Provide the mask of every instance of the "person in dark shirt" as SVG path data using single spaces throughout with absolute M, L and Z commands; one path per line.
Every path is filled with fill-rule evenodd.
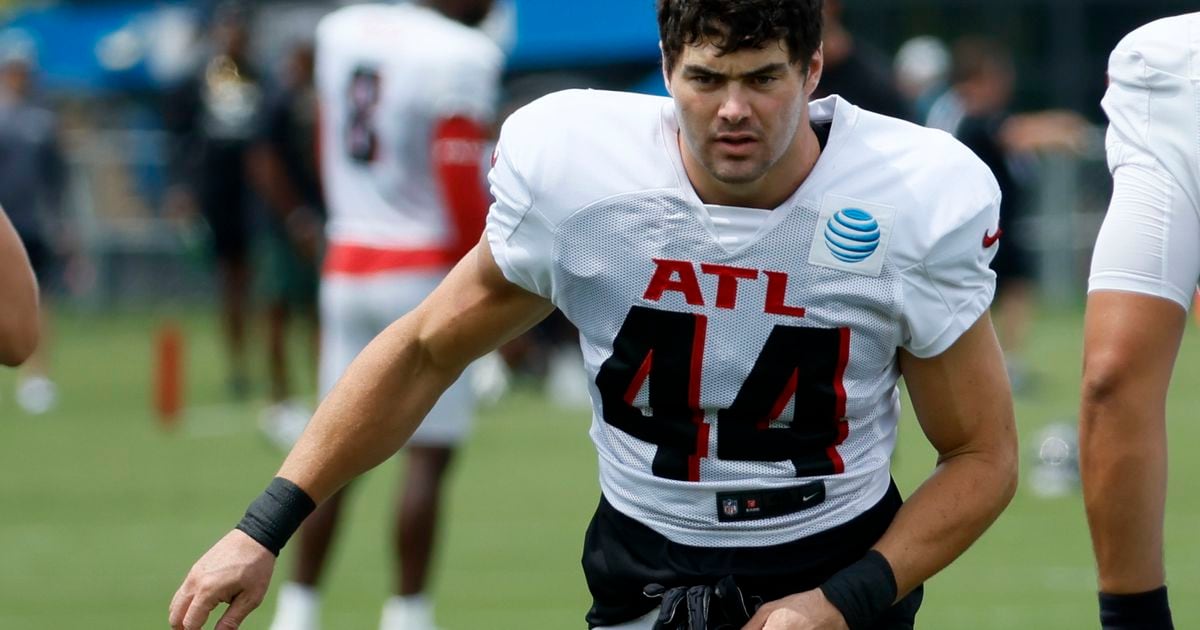
M 65 247 L 61 223 L 65 168 L 58 140 L 58 120 L 54 113 L 36 102 L 34 95 L 35 50 L 31 41 L 14 30 L 0 34 L 0 207 L 4 208 L 27 253 L 42 290 L 53 285 L 56 263 Z M 45 339 L 47 335 L 48 301 L 44 292 L 41 301 L 41 323 L 43 342 L 26 363 L 16 391 L 16 400 L 21 408 L 30 414 L 42 414 L 53 408 L 57 400 L 57 388 L 49 376 L 49 361 Z
M 1034 156 L 1035 152 L 1056 151 L 1081 153 L 1084 147 L 1087 123 L 1074 112 L 1054 111 L 1014 114 L 1010 108 L 1017 76 L 1010 51 L 999 42 L 979 37 L 964 37 L 953 45 L 951 89 L 934 105 L 930 123 L 951 133 L 975 153 L 993 172 L 1002 193 L 999 232 L 991 238 L 1005 237 L 991 265 L 997 276 L 997 293 L 994 307 L 999 337 L 1005 351 L 1014 392 L 1028 389 L 1030 379 L 1023 355 L 1035 305 L 1036 253 L 1025 230 L 1019 229 L 1031 210 L 1028 195 L 1037 171 Z
M 249 157 L 250 171 L 255 188 L 270 210 L 263 235 L 261 287 L 267 302 L 268 354 L 271 405 L 262 416 L 262 427 L 267 436 L 282 447 L 289 448 L 308 421 L 309 411 L 290 399 L 291 391 L 288 380 L 287 327 L 294 314 L 305 318 L 311 326 L 313 356 L 317 351 L 317 299 L 325 213 L 320 182 L 316 149 L 317 133 L 317 101 L 313 81 L 313 48 L 311 42 L 295 46 L 290 53 L 283 84 L 266 105 L 260 132 Z
M 820 84 L 814 94 L 815 99 L 835 94 L 843 97 L 855 105 L 874 112 L 907 120 L 912 118 L 912 114 L 903 96 L 895 85 L 891 70 L 891 64 L 885 55 L 868 45 L 855 39 L 842 22 L 842 4 L 840 0 L 826 0 L 824 7 L 825 32 L 823 46 L 825 65 Z
M 249 254 L 252 226 L 252 198 L 247 176 L 247 155 L 256 134 L 264 98 L 260 78 L 248 60 L 248 12 L 241 4 L 227 3 L 216 8 L 212 22 L 211 38 L 214 51 L 198 72 L 170 95 L 164 116 L 166 127 L 173 137 L 171 163 L 176 190 L 186 191 L 190 206 L 196 206 L 211 231 L 212 254 L 216 261 L 220 290 L 222 321 L 231 362 L 229 385 L 234 396 L 240 398 L 247 395 L 249 384 L 246 363 L 246 341 L 251 273 Z

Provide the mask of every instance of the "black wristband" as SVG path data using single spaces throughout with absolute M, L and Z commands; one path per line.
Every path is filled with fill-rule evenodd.
M 1147 592 L 1131 594 L 1117 594 L 1099 593 L 1100 617 L 1103 630 L 1173 630 L 1173 624 L 1168 599 L 1166 585 Z
M 863 558 L 839 571 L 819 587 L 832 605 L 840 611 L 850 630 L 865 630 L 872 627 L 880 616 L 892 606 L 898 594 L 898 587 L 891 566 L 881 553 L 872 548 Z
M 236 525 L 236 529 L 244 532 L 277 556 L 286 543 L 316 506 L 312 498 L 300 488 L 287 479 L 275 477 L 263 493 L 251 503 L 240 522 Z

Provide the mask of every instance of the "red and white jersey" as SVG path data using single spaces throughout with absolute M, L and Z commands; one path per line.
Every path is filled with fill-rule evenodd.
M 1154 21 L 1128 34 L 1115 48 L 1109 59 L 1109 86 L 1102 103 L 1110 122 L 1106 140 L 1108 162 L 1114 178 L 1114 195 L 1095 247 L 1089 290 L 1131 291 L 1174 300 L 1186 309 L 1191 305 L 1200 271 L 1200 13 L 1192 13 Z
M 676 112 L 670 99 L 599 91 L 568 91 L 547 96 L 515 113 L 504 125 L 491 178 L 494 203 L 486 232 L 496 261 L 509 281 L 551 300 L 579 327 L 593 403 L 592 437 L 598 451 L 602 491 L 614 507 L 678 543 L 702 546 L 764 546 L 795 540 L 847 522 L 877 503 L 887 491 L 899 412 L 897 348 L 928 358 L 944 351 L 987 310 L 994 293 L 994 274 L 988 267 L 997 245 L 999 190 L 988 168 L 950 135 L 861 110 L 836 96 L 811 103 L 812 120 L 832 123 L 827 145 L 806 182 L 749 237 L 722 241 L 711 214 L 690 185 L 680 158 Z M 778 516 L 751 497 L 771 489 L 803 487 L 823 481 L 825 494 L 799 497 L 810 507 Z
M 329 207 L 328 236 L 334 248 L 347 245 L 404 252 L 436 260 L 438 253 L 454 246 L 454 227 L 444 194 L 436 180 L 434 148 L 435 127 L 441 122 L 459 117 L 488 124 L 493 118 L 504 57 L 495 44 L 481 32 L 447 18 L 434 10 L 415 4 L 387 5 L 368 4 L 345 7 L 326 16 L 318 27 L 316 73 L 322 117 L 320 142 L 325 193 Z M 479 147 L 474 143 L 455 144 L 439 145 L 439 150 L 467 152 Z M 478 164 L 486 157 L 474 154 L 455 157 L 462 162 Z

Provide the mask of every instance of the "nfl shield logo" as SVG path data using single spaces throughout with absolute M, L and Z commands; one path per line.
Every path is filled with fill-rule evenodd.
M 722 500 L 722 511 L 727 516 L 736 516 L 739 512 L 738 500 L 733 498 L 727 498 Z

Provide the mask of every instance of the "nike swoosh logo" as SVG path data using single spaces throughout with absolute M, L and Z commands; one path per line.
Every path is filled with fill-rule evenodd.
M 820 491 L 811 495 L 806 495 L 802 497 L 802 502 L 808 502 L 820 496 Z
M 993 246 L 1000 239 L 1003 234 L 1003 230 L 998 228 L 995 234 L 989 234 L 985 231 L 982 241 L 983 248 L 987 249 Z

